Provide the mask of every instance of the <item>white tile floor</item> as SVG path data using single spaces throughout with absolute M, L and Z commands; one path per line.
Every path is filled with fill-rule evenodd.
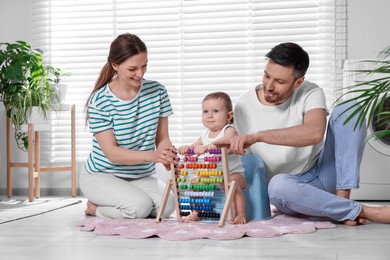
M 117 236 L 97 236 L 89 232 L 81 232 L 76 225 L 83 219 L 86 200 L 82 198 L 83 203 L 61 209 L 41 215 L 0 225 L 0 260 L 36 260 L 82 260 L 145 259 L 170 259 L 195 259 L 199 260 L 216 259 L 232 260 L 243 259 L 302 259 L 367 260 L 390 259 L 390 225 L 369 223 L 365 225 L 354 227 L 339 225 L 334 229 L 320 230 L 311 234 L 291 234 L 275 238 L 245 238 L 237 240 L 224 241 L 206 240 L 208 239 L 181 242 L 167 241 L 157 238 L 139 239 L 128 239 Z

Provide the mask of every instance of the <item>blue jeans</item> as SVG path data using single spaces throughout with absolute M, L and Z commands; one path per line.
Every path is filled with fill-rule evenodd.
M 351 113 L 340 114 L 352 104 L 348 104 L 335 108 L 330 116 L 328 126 L 325 143 L 315 167 L 300 175 L 282 174 L 278 174 L 271 179 L 268 187 L 270 202 L 280 211 L 288 215 L 301 214 L 310 216 L 327 217 L 337 221 L 352 220 L 356 219 L 362 209 L 362 205 L 355 201 L 336 196 L 336 190 L 341 189 L 351 189 L 359 187 L 359 179 L 360 163 L 362 158 L 364 147 L 364 139 L 367 133 L 366 125 L 354 129 L 356 120 L 352 120 L 348 124 L 344 125 L 344 121 Z

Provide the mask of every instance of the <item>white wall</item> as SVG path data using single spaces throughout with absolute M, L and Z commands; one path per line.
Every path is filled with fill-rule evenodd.
M 30 36 L 31 7 L 31 0 L 0 0 L 0 25 L 1 23 L 0 32 L 0 42 L 7 42 L 19 40 L 24 40 L 29 42 L 31 37 Z
M 390 1 L 386 0 L 373 0 L 369 1 L 365 0 L 348 0 L 348 46 L 348 58 L 352 59 L 367 58 L 375 58 L 381 50 L 390 45 L 390 23 L 389 19 Z
M 19 40 L 30 42 L 31 38 L 30 28 L 31 14 L 31 0 L 0 0 L 0 42 L 12 42 Z M 6 149 L 5 134 L 6 130 L 5 125 L 5 112 L 3 104 L 0 104 L 0 187 L 1 195 L 5 194 L 6 182 Z M 16 169 L 14 178 L 14 187 L 20 188 L 27 187 L 27 174 L 19 174 L 20 169 Z M 27 158 L 25 154 L 17 149 L 13 148 L 13 159 L 23 158 L 24 161 Z
M 362 58 L 375 57 L 384 48 L 390 45 L 390 31 L 388 17 L 388 10 L 390 10 L 390 1 L 386 0 L 374 0 L 370 1 L 364 0 L 348 0 L 348 58 Z M 30 0 L 0 0 L 0 42 L 10 42 L 18 40 L 30 41 L 31 36 L 30 32 L 31 6 Z M 5 132 L 5 118 L 3 105 L 0 105 L 0 145 L 0 195 L 3 195 L 6 187 L 6 167 Z M 14 187 L 19 188 L 23 188 L 27 187 L 27 178 L 24 172 L 19 174 L 14 174 Z M 57 179 L 53 180 L 50 176 L 43 180 L 42 187 L 68 187 L 69 183 L 58 183 Z M 26 158 L 24 153 L 18 151 L 14 148 L 13 158 L 22 158 L 22 160 Z

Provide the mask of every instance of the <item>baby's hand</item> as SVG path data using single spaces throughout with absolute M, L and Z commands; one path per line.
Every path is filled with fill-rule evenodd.
M 188 151 L 191 147 L 187 145 L 185 145 L 178 148 L 178 150 L 179 154 L 183 155 L 187 154 Z
M 207 146 L 199 145 L 201 146 L 197 146 L 194 150 L 195 154 L 199 154 L 198 155 L 206 153 L 208 151 Z

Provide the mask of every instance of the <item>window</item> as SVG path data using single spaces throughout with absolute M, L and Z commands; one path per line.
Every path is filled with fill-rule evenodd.
M 91 137 L 85 124 L 84 104 L 106 59 L 111 41 L 119 34 L 126 32 L 136 33 L 146 44 L 149 52 L 148 72 L 144 77 L 160 81 L 168 89 L 175 114 L 170 117 L 170 135 L 175 146 L 192 142 L 203 130 L 200 103 L 206 93 L 214 91 L 224 91 L 230 94 L 234 103 L 242 93 L 260 82 L 265 61 L 264 56 L 277 43 L 289 41 L 296 42 L 309 52 L 311 63 L 306 79 L 315 82 L 324 88 L 330 106 L 334 100 L 334 90 L 342 81 L 341 65 L 344 58 L 346 45 L 345 34 L 345 18 L 346 0 L 197 0 L 134 0 L 130 1 L 122 0 L 75 0 L 71 1 L 57 0 L 33 0 L 32 42 L 33 46 L 42 49 L 50 63 L 72 73 L 72 76 L 65 80 L 69 87 L 66 101 L 77 104 L 77 157 L 79 161 L 84 161 L 90 149 Z M 63 159 L 67 156 L 68 134 L 62 129 L 68 122 L 65 117 L 55 129 L 46 143 L 42 143 L 42 148 L 47 150 L 54 162 Z

